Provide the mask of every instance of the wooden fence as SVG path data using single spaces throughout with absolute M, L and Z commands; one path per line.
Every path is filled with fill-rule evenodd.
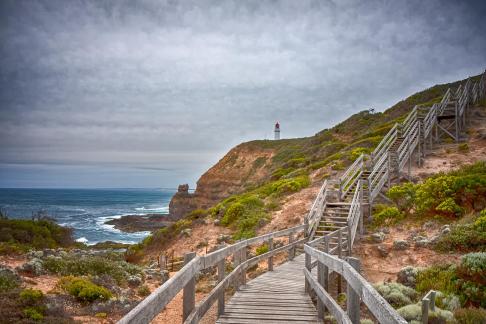
M 297 245 L 303 244 L 308 240 L 305 236 L 307 225 L 301 225 L 284 230 L 270 233 L 233 244 L 203 256 L 197 256 L 193 253 L 185 254 L 185 264 L 183 268 L 134 308 L 118 322 L 123 324 L 148 323 L 163 310 L 166 305 L 183 289 L 183 323 L 197 323 L 215 302 L 218 301 L 218 316 L 224 312 L 224 297 L 225 289 L 232 285 L 237 288 L 246 281 L 246 272 L 248 268 L 257 264 L 267 259 L 269 271 L 273 270 L 273 258 L 276 254 L 287 251 L 289 260 L 294 258 Z M 216 266 L 218 274 L 218 283 L 205 298 L 195 305 L 195 296 L 196 276 L 201 271 Z M 265 243 L 269 246 L 269 251 L 260 255 L 247 259 L 247 250 L 251 245 Z M 288 244 L 273 249 L 275 238 L 288 237 Z M 234 268 L 232 272 L 225 274 L 225 260 L 232 256 Z M 299 234 L 304 237 L 297 240 Z
M 314 248 L 313 245 L 317 242 L 310 242 L 304 245 L 306 267 L 304 270 L 307 292 L 309 293 L 314 292 L 318 299 L 318 313 L 320 318 L 324 318 L 326 310 L 336 319 L 338 323 L 347 323 L 360 324 L 360 305 L 361 301 L 366 305 L 369 310 L 380 323 L 395 324 L 403 324 L 407 323 L 365 279 L 359 274 L 360 266 L 358 259 L 349 257 L 345 260 Z M 331 272 L 334 272 L 346 280 L 347 286 L 347 306 L 345 311 L 340 307 L 338 303 L 334 300 L 329 292 L 329 276 Z M 313 267 L 317 266 L 317 280 L 311 273 Z M 313 257 L 316 261 L 312 262 Z

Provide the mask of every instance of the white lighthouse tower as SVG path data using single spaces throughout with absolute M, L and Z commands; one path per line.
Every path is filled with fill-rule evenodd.
M 280 138 L 280 127 L 279 122 L 276 122 L 274 130 L 274 138 L 275 140 L 279 140 Z

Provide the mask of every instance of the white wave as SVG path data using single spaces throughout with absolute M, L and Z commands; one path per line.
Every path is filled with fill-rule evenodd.
M 88 243 L 88 239 L 84 238 L 86 237 L 82 237 L 75 240 L 77 242 L 84 243 Z
M 135 210 L 140 211 L 148 212 L 153 213 L 161 213 L 165 214 L 169 212 L 169 208 L 168 206 L 164 206 L 162 207 L 153 207 L 155 208 L 147 207 L 141 207 L 135 208 Z

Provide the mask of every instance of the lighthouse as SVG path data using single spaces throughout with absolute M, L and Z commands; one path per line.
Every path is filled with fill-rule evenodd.
M 278 122 L 276 122 L 274 130 L 274 138 L 275 140 L 279 140 L 280 138 L 280 126 Z

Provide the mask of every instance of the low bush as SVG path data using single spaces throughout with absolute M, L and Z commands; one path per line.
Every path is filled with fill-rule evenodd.
M 382 225 L 388 226 L 393 224 L 399 221 L 404 218 L 404 214 L 396 207 L 386 207 L 379 211 L 380 212 L 374 214 L 373 217 L 373 226 L 384 226 Z
M 42 313 L 37 309 L 33 307 L 26 307 L 23 312 L 26 317 L 34 321 L 41 321 L 44 317 Z
M 6 269 L 1 269 L 0 267 L 0 293 L 10 291 L 20 286 L 20 281 L 16 275 L 12 272 Z
M 100 256 L 85 256 L 81 257 L 71 256 L 67 256 L 62 258 L 56 257 L 47 257 L 44 261 L 44 267 L 48 272 L 58 274 L 65 276 L 93 276 L 108 275 L 117 281 L 118 285 L 125 283 L 127 278 L 132 275 L 138 275 L 143 276 L 142 268 L 122 260 L 114 260 Z
M 416 300 L 418 296 L 415 290 L 411 288 L 398 283 L 390 282 L 392 283 L 388 283 L 378 284 L 374 286 L 375 288 L 383 297 L 386 300 L 395 307 L 399 307 L 410 304 Z
M 426 293 L 430 290 L 440 291 L 446 294 L 455 292 L 456 288 L 455 282 L 457 278 L 455 265 L 438 265 L 432 266 L 428 268 L 419 270 L 416 280 L 416 290 L 422 293 Z
M 445 252 L 453 250 L 466 252 L 469 251 L 486 251 L 486 232 L 483 227 L 484 220 L 482 218 L 477 220 L 474 224 L 457 224 L 452 226 L 450 232 L 441 236 L 435 245 L 435 249 L 439 251 Z
M 416 193 L 416 185 L 412 183 L 404 183 L 406 184 L 392 186 L 387 193 L 387 195 L 395 204 L 402 212 L 409 213 L 413 206 Z
M 486 310 L 485 310 L 481 308 L 459 308 L 461 309 L 457 309 L 454 313 L 454 317 L 458 324 L 486 324 Z
M 268 252 L 269 250 L 269 248 L 267 244 L 264 244 L 256 248 L 256 254 L 257 256 Z
M 60 226 L 51 219 L 31 220 L 8 219 L 4 217 L 0 219 L 0 242 L 2 242 L 2 248 L 0 248 L 0 252 L 6 253 L 17 252 L 22 252 L 30 248 L 40 249 L 47 248 L 67 247 L 75 244 L 72 234 L 72 229 Z
M 71 295 L 75 297 L 79 300 L 83 302 L 92 302 L 96 300 L 109 300 L 112 296 L 111 292 L 105 288 L 97 285 L 93 283 L 89 280 L 84 278 L 70 276 L 61 278 L 59 286 Z
M 387 195 L 396 205 L 402 211 L 408 213 L 413 210 L 417 214 L 425 216 L 430 215 L 439 215 L 456 218 L 461 216 L 467 212 L 476 212 L 482 209 L 486 206 L 486 162 L 479 162 L 472 165 L 462 167 L 458 170 L 449 172 L 448 174 L 440 173 L 425 180 L 423 183 L 417 184 L 408 183 L 400 185 L 394 186 L 388 191 Z
M 151 292 L 148 286 L 146 285 L 141 285 L 137 290 L 137 294 L 142 297 L 146 297 L 146 296 L 150 295 Z
M 469 152 L 469 147 L 467 143 L 463 143 L 463 144 L 458 145 L 458 151 L 464 153 Z
M 43 291 L 32 289 L 24 289 L 24 290 L 20 292 L 19 296 L 22 301 L 26 304 L 30 304 L 28 305 L 34 304 L 42 300 L 44 296 L 42 292 Z

